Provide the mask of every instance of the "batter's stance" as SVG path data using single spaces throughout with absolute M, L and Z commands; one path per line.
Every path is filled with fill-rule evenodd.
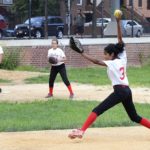
M 107 67 L 107 70 L 108 76 L 111 80 L 114 91 L 114 92 L 107 97 L 103 102 L 93 109 L 91 113 L 81 128 L 82 129 L 77 129 L 72 131 L 68 136 L 72 139 L 77 138 L 82 138 L 84 133 L 89 126 L 95 121 L 97 117 L 101 115 L 106 111 L 114 106 L 119 103 L 122 103 L 127 113 L 131 120 L 144 126 L 148 128 L 150 128 L 150 121 L 144 118 L 143 118 L 137 114 L 134 104 L 133 104 L 131 88 L 130 90 L 129 86 L 128 79 L 126 75 L 126 71 L 127 61 L 126 52 L 124 49 L 124 44 L 122 40 L 122 36 L 120 24 L 120 19 L 122 18 L 116 18 L 117 24 L 118 39 L 118 43 L 116 44 L 110 44 L 104 48 L 104 61 L 95 59 L 93 58 L 89 55 L 84 53 L 83 49 L 81 50 L 81 54 L 82 56 L 95 64 Z M 77 50 L 72 46 L 71 45 L 72 49 Z
M 49 61 L 51 57 L 52 58 L 56 60 L 56 63 L 52 64 L 51 65 L 50 75 L 49 80 L 49 92 L 47 96 L 45 97 L 48 98 L 49 98 L 53 96 L 53 92 L 54 82 L 58 73 L 60 73 L 61 76 L 63 81 L 67 87 L 70 93 L 69 99 L 70 98 L 72 99 L 74 96 L 74 92 L 73 94 L 72 88 L 67 76 L 66 69 L 65 65 L 66 57 L 62 49 L 58 48 L 58 41 L 57 39 L 53 39 L 51 44 L 52 46 L 52 48 L 48 50 L 48 55 Z

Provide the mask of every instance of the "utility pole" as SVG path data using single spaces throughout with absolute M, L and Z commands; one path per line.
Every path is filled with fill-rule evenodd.
M 32 0 L 29 0 L 29 6 L 28 10 L 29 16 L 29 39 L 31 39 L 31 10 Z
M 92 27 L 92 37 L 95 38 L 96 38 L 96 0 L 93 0 L 93 14 Z
M 48 39 L 48 0 L 45 0 L 45 25 L 44 23 L 45 27 L 45 39 Z
M 71 27 L 70 29 L 71 21 L 71 13 L 70 15 L 71 11 L 71 2 L 72 1 L 68 0 L 68 5 L 67 3 L 68 7 L 68 13 L 67 14 L 68 18 L 67 16 L 68 20 L 68 37 L 70 37 Z
M 134 11 L 134 7 L 133 0 L 130 2 L 132 3 L 131 6 L 131 14 L 132 26 L 131 33 L 132 31 L 132 37 L 134 37 L 134 32 L 133 21 Z

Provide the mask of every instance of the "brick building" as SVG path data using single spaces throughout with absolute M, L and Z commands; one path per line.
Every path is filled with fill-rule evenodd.
M 150 0 L 133 0 L 134 9 L 134 11 L 135 11 L 140 15 L 144 17 L 148 20 L 150 21 Z M 124 0 L 125 7 L 126 5 L 129 9 L 130 6 L 131 8 L 132 0 Z
M 71 3 L 71 12 L 72 22 L 73 24 L 73 19 L 76 15 L 77 13 L 77 9 L 81 9 L 84 13 L 86 15 L 86 19 L 88 19 L 85 21 L 91 21 L 92 17 L 91 19 L 92 15 L 92 0 L 72 0 Z M 66 9 L 65 2 L 64 0 L 60 0 L 60 6 L 61 6 L 60 8 L 61 16 L 65 17 L 66 15 L 66 11 L 67 11 Z M 97 0 L 97 6 L 99 6 L 99 4 L 100 4 L 102 0 Z M 100 13 L 97 7 L 97 18 L 100 14 Z
M 138 21 L 141 25 L 142 24 L 145 29 L 145 32 L 150 32 L 149 28 L 150 24 L 150 0 L 133 0 L 134 10 L 134 20 Z M 83 10 L 86 17 L 86 22 L 88 22 L 92 20 L 93 10 L 92 12 L 93 4 L 93 0 L 72 0 L 71 9 L 71 26 L 73 29 L 74 21 L 74 17 L 76 16 L 77 12 L 76 10 L 78 9 L 82 9 Z M 120 7 L 122 8 L 124 16 L 123 15 L 124 19 L 131 19 L 131 8 L 132 0 L 120 0 Z M 111 15 L 112 5 L 113 5 L 111 0 L 103 0 L 104 4 L 103 17 L 109 17 L 110 19 Z M 65 2 L 64 0 L 60 0 L 60 8 L 61 16 L 63 16 L 66 23 L 67 25 L 66 16 L 66 9 Z M 97 18 L 101 17 L 101 4 L 102 0 L 97 0 L 96 15 Z M 85 28 L 85 34 L 91 34 L 91 27 L 89 28 Z M 100 29 L 97 29 L 98 32 L 96 33 L 100 34 Z M 67 0 L 66 1 L 67 3 Z M 67 28 L 66 29 L 67 31 Z
M 92 10 L 93 6 L 92 4 L 92 0 L 72 0 L 71 3 L 71 33 L 75 32 L 74 31 L 74 19 L 77 14 L 77 10 L 80 9 L 83 11 L 86 17 L 86 20 L 84 21 L 88 22 L 92 21 L 92 16 L 93 12 Z M 62 18 L 63 17 L 66 24 L 66 28 L 65 29 L 67 33 L 67 9 L 65 3 L 65 1 L 64 0 L 60 0 L 60 7 L 61 5 L 60 10 Z M 102 0 L 97 0 L 97 7 L 96 16 L 97 18 L 100 17 L 101 13 L 100 15 L 100 11 L 98 7 L 100 5 L 101 1 Z M 85 27 L 85 34 L 88 35 L 88 34 L 91 35 L 92 31 L 91 32 L 91 27 L 89 28 L 90 27 Z M 98 28 L 96 29 L 98 34 L 100 34 L 100 29 Z M 66 1 L 67 3 L 67 0 Z
M 145 18 L 150 19 L 150 0 L 133 0 L 134 10 L 136 12 L 140 15 L 143 15 Z M 93 0 L 72 0 L 72 5 L 71 12 L 73 16 L 76 15 L 76 11 L 77 9 L 81 9 L 86 12 L 85 13 L 85 14 L 92 13 L 92 4 Z M 111 0 L 103 0 L 104 4 L 104 11 L 109 12 L 106 14 L 103 15 L 107 17 L 110 16 L 111 2 Z M 132 0 L 120 0 L 120 4 L 121 6 L 125 6 L 127 8 L 131 8 Z M 64 0 L 60 0 L 61 11 L 62 15 L 65 15 L 65 5 Z M 101 0 L 96 0 L 97 2 L 97 13 L 100 14 L 100 8 L 99 10 L 100 3 L 103 1 Z M 66 1 L 67 3 L 67 0 Z

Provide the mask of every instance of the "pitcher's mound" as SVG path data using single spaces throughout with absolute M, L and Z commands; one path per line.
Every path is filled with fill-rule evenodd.
M 0 149 L 3 150 L 150 150 L 150 130 L 147 129 L 143 127 L 120 127 L 116 128 L 110 128 L 88 129 L 87 133 L 85 134 L 83 139 L 79 139 L 71 140 L 67 137 L 68 133 L 72 130 L 64 130 L 42 131 L 27 132 L 5 133 L 0 133 Z

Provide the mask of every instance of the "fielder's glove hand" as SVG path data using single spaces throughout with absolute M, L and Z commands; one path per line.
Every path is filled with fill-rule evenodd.
M 83 53 L 84 51 L 84 49 L 83 49 L 81 44 L 79 40 L 74 37 L 70 37 L 70 43 L 69 41 L 70 47 L 71 49 L 79 53 Z
M 57 64 L 58 62 L 57 58 L 53 57 L 49 57 L 49 60 L 48 60 L 50 64 Z

